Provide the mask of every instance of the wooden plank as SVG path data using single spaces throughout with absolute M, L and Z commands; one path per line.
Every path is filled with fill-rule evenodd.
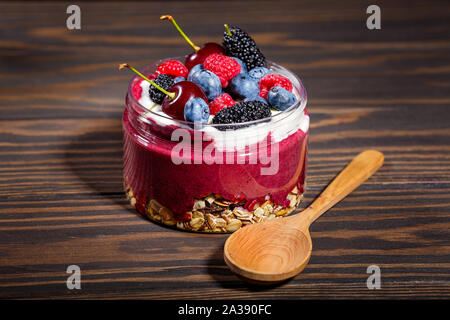
M 450 294 L 450 125 L 450 31 L 450 7 L 448 1 L 378 1 L 382 11 L 382 30 L 370 31 L 365 27 L 365 9 L 370 4 L 362 1 L 279 1 L 269 8 L 256 2 L 171 2 L 163 4 L 155 2 L 138 2 L 128 5 L 118 2 L 82 2 L 82 31 L 69 31 L 65 28 L 66 4 L 57 2 L 4 2 L 0 4 L 0 245 L 0 298 L 70 298 L 207 299 L 328 298 L 447 298 Z M 251 33 L 267 57 L 293 70 L 302 78 L 308 91 L 308 108 L 311 118 L 307 191 L 304 205 L 310 203 L 353 156 L 365 149 L 374 148 L 386 154 L 385 164 L 374 177 L 311 226 L 314 248 L 310 263 L 298 277 L 279 286 L 258 290 L 238 280 L 224 264 L 221 254 L 226 235 L 200 235 L 172 230 L 141 218 L 128 205 L 122 191 L 122 150 L 121 117 L 129 74 L 117 72 L 117 64 L 126 61 L 141 67 L 161 58 L 189 53 L 189 48 L 170 25 L 157 20 L 162 13 L 172 13 L 197 44 L 220 40 L 224 23 L 239 25 Z M 78 264 L 82 271 L 82 290 L 68 290 L 66 269 L 69 264 Z M 382 290 L 368 290 L 366 268 L 374 263 L 382 269 Z

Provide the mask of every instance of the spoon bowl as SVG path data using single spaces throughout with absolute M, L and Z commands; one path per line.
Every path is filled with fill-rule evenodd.
M 226 264 L 230 267 L 232 271 L 248 279 L 271 282 L 284 280 L 294 276 L 298 273 L 301 272 L 308 262 L 311 255 L 312 243 L 308 230 L 302 230 L 293 225 L 286 226 L 280 218 L 269 222 L 255 224 L 242 229 L 242 232 L 237 232 L 230 236 L 225 245 L 224 257 Z M 291 217 L 282 219 L 285 220 L 290 219 Z
M 251 225 L 241 229 L 231 235 L 227 240 L 224 247 L 224 260 L 231 270 L 249 282 L 261 284 L 270 284 L 282 281 L 295 276 L 305 268 L 310 259 L 312 248 L 312 242 L 309 230 L 310 224 L 366 180 L 381 167 L 385 157 L 379 151 L 369 150 L 359 154 L 350 163 L 330 184 L 314 202 L 314 203 L 300 213 L 286 218 L 278 219 L 273 219 L 269 221 Z

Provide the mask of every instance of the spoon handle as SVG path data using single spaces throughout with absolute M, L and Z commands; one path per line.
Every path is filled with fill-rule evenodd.
M 384 159 L 384 155 L 378 151 L 372 150 L 367 150 L 358 155 L 348 164 L 311 205 L 301 213 L 295 216 L 303 216 L 302 220 L 307 217 L 310 223 L 314 222 L 319 217 L 329 209 L 344 198 L 371 176 L 382 166 Z

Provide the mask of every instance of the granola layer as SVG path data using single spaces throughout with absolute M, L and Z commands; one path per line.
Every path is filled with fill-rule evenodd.
M 195 200 L 192 210 L 180 215 L 175 215 L 167 208 L 154 199 L 147 198 L 143 203 L 139 205 L 131 188 L 125 183 L 125 189 L 127 197 L 131 204 L 136 210 L 149 219 L 169 226 L 184 230 L 199 232 L 231 233 L 249 224 L 257 223 L 285 216 L 292 212 L 301 202 L 303 198 L 303 191 L 295 187 L 291 191 L 286 197 L 285 206 L 275 204 L 268 195 L 261 201 L 255 200 L 251 201 L 235 199 L 233 200 L 225 199 L 221 196 L 213 193 Z

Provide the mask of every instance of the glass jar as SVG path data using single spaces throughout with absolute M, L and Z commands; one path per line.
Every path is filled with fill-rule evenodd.
M 126 97 L 126 107 L 123 114 L 124 148 L 124 186 L 128 199 L 138 212 L 152 220 L 181 229 L 199 232 L 215 232 L 224 233 L 233 232 L 246 225 L 285 216 L 295 210 L 303 198 L 306 171 L 309 118 L 305 108 L 307 100 L 306 91 L 301 82 L 293 73 L 274 63 L 268 62 L 269 69 L 290 79 L 297 97 L 295 103 L 284 111 L 273 112 L 271 118 L 236 124 L 207 124 L 195 127 L 191 122 L 177 120 L 147 107 L 140 96 L 140 79 L 137 75 L 131 79 Z M 164 59 L 141 70 L 144 75 L 152 75 L 158 66 L 168 59 Z M 183 57 L 170 59 L 184 61 Z

